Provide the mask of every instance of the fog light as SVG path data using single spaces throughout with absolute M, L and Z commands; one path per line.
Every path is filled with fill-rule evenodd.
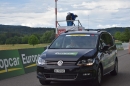
M 84 73 L 83 76 L 89 76 L 91 74 L 89 73 Z

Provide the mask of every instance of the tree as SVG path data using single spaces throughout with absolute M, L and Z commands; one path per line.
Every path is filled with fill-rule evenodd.
M 21 44 L 22 40 L 21 42 L 21 37 L 15 36 L 12 38 L 15 40 L 15 44 Z
M 123 43 L 124 42 L 126 41 L 126 37 L 124 33 L 122 32 L 120 35 L 120 39 Z
M 22 43 L 24 44 L 28 44 L 28 42 L 29 36 L 25 35 L 22 39 Z
M 48 43 L 52 42 L 53 39 L 54 41 L 55 35 L 54 31 L 46 31 L 40 39 L 40 42 L 43 43 Z
M 117 31 L 114 36 L 117 40 L 121 40 L 121 32 Z
M 15 38 L 14 37 L 10 37 L 12 38 L 9 38 L 6 40 L 6 44 L 12 44 L 14 47 L 14 44 L 18 43 L 17 42 Z
M 129 42 L 130 36 L 130 30 L 129 29 L 125 29 L 124 33 L 125 37 L 125 41 L 128 42 Z
M 0 34 L 0 44 L 5 44 L 7 38 L 5 34 Z
M 39 43 L 39 42 L 38 38 L 34 35 L 31 35 L 29 38 L 28 42 L 29 44 L 34 46 L 35 45 Z
M 130 38 L 130 30 L 126 28 L 124 32 L 121 32 L 117 31 L 114 35 L 114 37 L 118 40 L 122 41 L 123 42 L 128 42 Z

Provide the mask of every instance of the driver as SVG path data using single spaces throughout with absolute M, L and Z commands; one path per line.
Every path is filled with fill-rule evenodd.
M 71 39 L 70 44 L 65 47 L 67 48 L 78 48 L 78 46 L 75 41 Z

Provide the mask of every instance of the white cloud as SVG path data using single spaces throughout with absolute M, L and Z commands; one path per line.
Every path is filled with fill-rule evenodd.
M 58 10 L 58 20 L 65 20 L 65 19 L 67 12 L 72 12 L 78 15 L 78 18 L 84 27 L 88 28 L 88 22 L 89 24 L 89 28 L 101 28 L 119 26 L 129 26 L 130 20 L 130 16 L 129 18 L 130 12 L 130 1 L 128 0 L 87 0 L 68 0 L 70 1 L 64 0 L 58 0 L 57 4 Z M 55 2 L 51 0 L 29 0 L 28 2 L 19 4 L 14 4 L 6 2 L 4 3 L 0 3 L 0 24 L 7 24 L 31 26 L 31 27 L 35 26 L 54 27 L 55 27 Z M 66 25 L 66 21 L 65 23 L 62 25 Z M 89 14 L 89 18 L 88 16 Z
M 120 25 L 118 24 L 114 24 L 112 25 L 98 25 L 97 28 L 103 28 L 101 29 L 112 27 L 120 27 Z

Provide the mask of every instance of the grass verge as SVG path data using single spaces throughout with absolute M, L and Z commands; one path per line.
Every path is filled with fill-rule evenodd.
M 40 44 L 33 46 L 34 45 L 24 44 L 15 44 L 14 46 L 12 45 L 0 45 L 0 50 L 8 50 L 21 49 L 34 48 L 45 47 L 50 44 L 48 43 L 44 44 Z

